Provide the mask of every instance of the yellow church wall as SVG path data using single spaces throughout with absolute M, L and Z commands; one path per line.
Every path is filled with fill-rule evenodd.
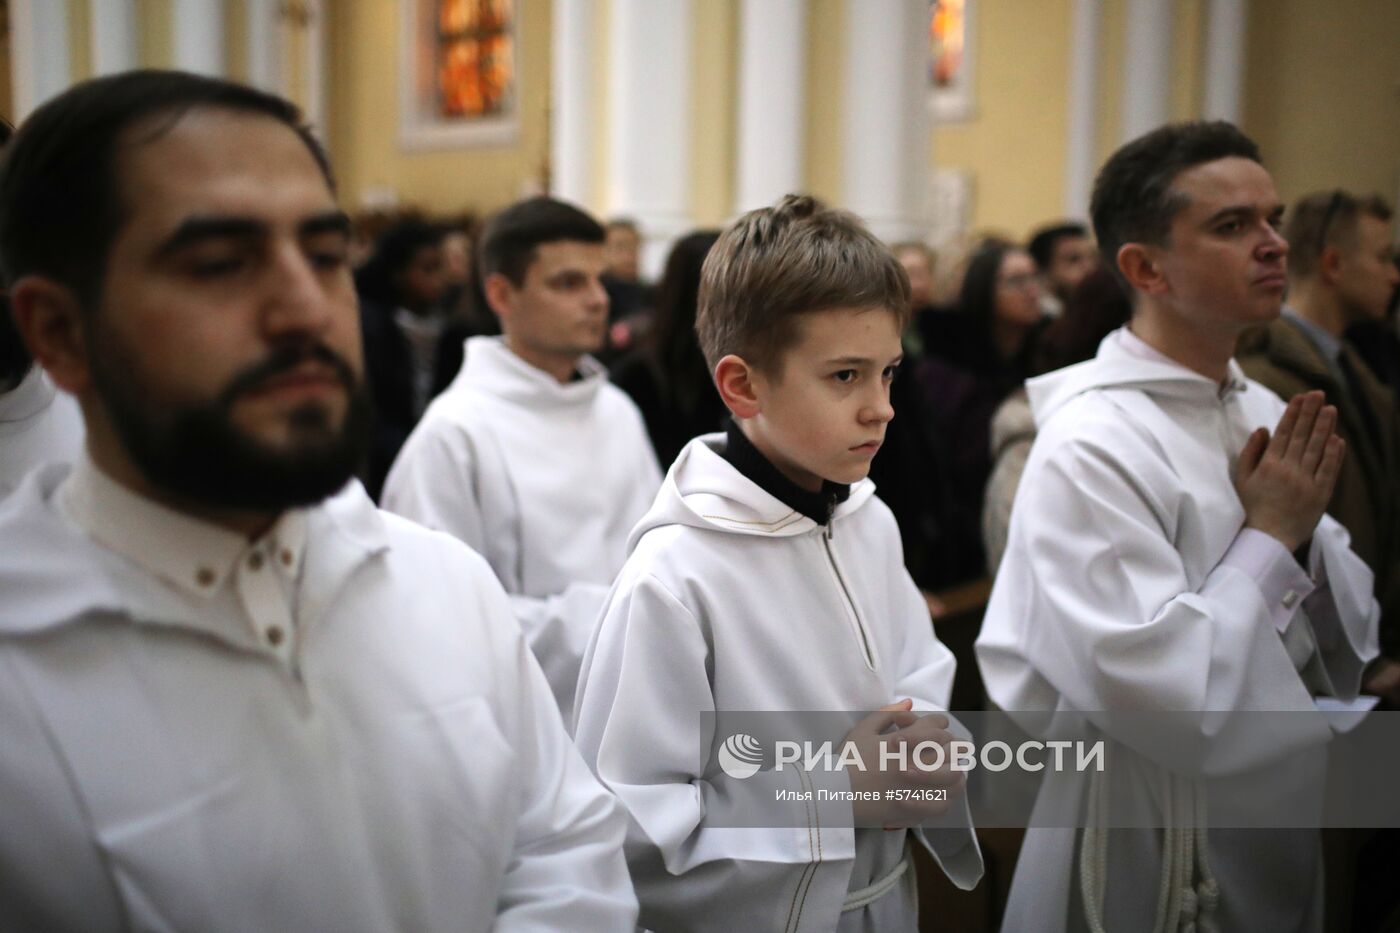
M 1395 197 L 1400 179 L 1400 5 L 1392 0 L 1272 0 L 1249 5 L 1243 125 L 1258 140 L 1285 199 L 1335 185 Z M 392 190 L 403 202 L 441 211 L 494 209 L 540 187 L 547 164 L 551 0 L 519 0 L 518 67 L 521 125 L 516 140 L 504 145 L 411 152 L 398 147 L 398 3 L 327 2 L 327 134 L 347 205 L 356 208 L 367 191 Z M 977 12 L 973 119 L 938 127 L 931 134 L 929 167 L 965 169 L 973 174 L 972 227 L 1022 236 L 1039 222 L 1062 214 L 1071 0 L 981 0 Z M 695 0 L 693 7 L 691 180 L 688 206 L 699 225 L 721 224 L 732 214 L 737 77 L 738 0 Z M 824 199 L 841 203 L 846 0 L 809 0 L 805 118 L 805 187 Z M 1202 60 L 1207 0 L 1175 0 L 1170 109 L 1174 120 L 1198 116 L 1203 93 Z M 1125 0 L 1102 0 L 1096 147 L 1100 161 L 1120 143 Z M 603 215 L 612 207 L 607 186 L 607 70 L 610 0 L 595 0 L 592 140 L 593 184 L 584 205 Z M 136 0 L 138 60 L 143 66 L 169 66 L 173 59 L 171 0 Z M 52 0 L 68 4 L 71 69 L 75 81 L 92 74 L 91 15 L 88 0 Z M 247 76 L 246 0 L 227 0 L 224 17 L 228 71 L 235 77 Z M 309 63 L 306 38 L 284 29 L 284 66 L 290 88 Z M 0 78 L 0 106 L 9 106 L 10 78 L 6 67 Z
M 67 10 L 69 49 L 69 72 L 74 83 L 92 77 L 91 42 L 91 6 L 86 0 L 66 0 Z
M 1269 4 L 1253 3 L 1248 23 L 1248 53 L 1244 128 L 1257 140 L 1283 199 L 1290 201 L 1312 191 L 1340 187 L 1364 193 L 1378 192 L 1394 201 L 1400 179 L 1400 12 L 1396 0 L 1330 0 L 1325 5 L 1299 0 L 1270 0 Z
M 246 81 L 249 73 L 247 31 L 248 26 L 245 0 L 225 0 L 224 9 L 225 65 L 228 76 L 238 81 Z
M 310 34 L 309 30 L 288 28 L 285 22 L 278 30 L 280 49 L 280 62 L 284 70 L 284 77 L 282 83 L 292 101 L 305 111 L 309 109 L 310 102 L 307 98 L 306 70 L 309 66 L 310 50 L 309 46 Z
M 1203 67 L 1204 11 L 1203 0 L 1174 0 L 1175 17 L 1173 27 L 1169 108 L 1170 119 L 1177 121 L 1200 118 L 1204 99 Z
M 607 63 L 610 59 L 610 32 L 608 27 L 611 8 L 610 0 L 595 0 L 591 39 L 594 52 L 590 77 L 592 129 L 590 143 L 591 191 L 583 206 L 600 216 L 605 216 L 609 213 L 611 196 L 607 171 L 607 140 L 610 127 L 610 109 L 607 98 Z
M 698 0 L 693 6 L 693 42 L 691 68 L 691 105 L 692 109 L 690 210 L 698 227 L 722 226 L 732 214 L 733 203 L 734 143 L 737 118 L 735 107 L 738 28 L 736 3 L 732 0 Z
M 136 63 L 138 67 L 170 67 L 173 63 L 173 24 L 170 0 L 136 0 Z M 67 5 L 70 75 L 75 83 L 94 76 L 92 46 L 94 25 L 91 0 L 63 0 Z M 226 74 L 237 81 L 247 78 L 246 0 L 224 0 L 222 10 Z M 7 87 L 10 79 L 8 66 L 4 70 L 4 80 Z
M 973 91 L 976 111 L 968 122 L 937 125 L 932 133 L 931 168 L 963 169 L 972 173 L 972 229 L 1020 236 L 1040 221 L 1060 216 L 1062 210 L 1067 108 L 1066 86 L 1069 70 L 1069 0 L 983 0 L 977 7 L 973 40 L 975 44 Z
M 549 0 L 525 0 L 518 4 L 517 64 L 519 127 L 515 141 L 501 145 L 408 152 L 399 148 L 398 71 L 399 14 L 397 4 L 377 2 L 329 3 L 331 41 L 329 111 L 329 144 L 340 178 L 343 202 L 353 210 L 367 191 L 392 190 L 402 202 L 445 214 L 466 209 L 490 212 L 538 188 L 548 155 L 547 112 L 551 15 Z
M 973 173 L 971 228 L 1022 237 L 1043 222 L 1062 217 L 1067 128 L 1072 6 L 1070 0 L 982 0 L 977 9 L 973 119 L 936 126 L 932 132 L 931 167 L 961 169 Z M 1124 0 L 1103 0 L 1100 16 L 1096 151 L 1101 162 L 1122 142 L 1121 99 L 1125 65 L 1124 38 L 1126 7 Z M 1199 115 L 1203 91 L 1199 65 L 1202 53 L 1203 0 L 1174 0 L 1169 112 L 1172 119 L 1189 119 Z
M 842 0 L 809 0 L 804 118 L 805 178 L 807 191 L 831 203 L 840 204 L 842 191 L 842 149 L 845 67 L 845 6 Z
M 136 0 L 137 38 L 137 57 L 141 67 L 164 68 L 173 67 L 173 17 L 170 0 Z
M 1126 22 L 1126 0 L 1103 0 L 1099 29 L 1099 60 L 1097 74 L 1098 100 L 1096 139 L 1097 163 L 1101 163 L 1122 142 L 1121 98 L 1125 61 L 1124 34 Z

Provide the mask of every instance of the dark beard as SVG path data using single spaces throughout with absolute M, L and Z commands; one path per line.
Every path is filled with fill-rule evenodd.
M 319 502 L 343 487 L 363 461 L 368 447 L 371 406 L 367 390 L 344 359 L 322 344 L 279 346 L 262 362 L 239 373 L 212 402 L 157 413 L 139 378 L 139 370 L 108 334 L 103 350 L 90 353 L 91 373 L 119 440 L 147 481 L 164 492 L 200 505 L 237 510 L 274 511 Z M 273 377 L 311 359 L 331 366 L 348 393 L 348 402 L 341 426 L 332 426 L 327 408 L 311 401 L 292 412 L 291 427 L 297 438 L 286 450 L 272 450 L 240 431 L 232 421 L 232 408 L 239 396 Z

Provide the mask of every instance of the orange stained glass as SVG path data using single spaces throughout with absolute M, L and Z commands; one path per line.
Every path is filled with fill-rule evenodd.
M 936 0 L 932 4 L 930 27 L 931 59 L 931 79 L 935 87 L 945 87 L 953 83 L 962 64 L 964 51 L 966 20 L 965 0 Z
M 441 34 L 448 35 L 469 31 L 474 25 L 475 4 L 472 0 L 442 0 L 439 5 L 439 29 Z
M 508 103 L 514 80 L 513 50 L 510 30 L 512 13 L 510 0 L 439 0 L 437 11 L 437 78 L 441 116 L 468 118 L 490 116 L 504 111 Z

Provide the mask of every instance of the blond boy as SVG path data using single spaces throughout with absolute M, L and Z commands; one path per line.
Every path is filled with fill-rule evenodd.
M 933 635 L 925 604 L 903 567 L 898 527 L 866 476 L 890 420 L 889 386 L 901 357 L 900 335 L 908 314 L 908 282 L 894 257 L 852 216 L 791 195 L 775 207 L 748 213 L 724 233 L 704 265 L 697 329 L 716 384 L 734 419 L 727 432 L 694 439 L 680 454 L 648 515 L 633 532 L 626 562 L 586 655 L 576 700 L 577 743 L 602 781 L 620 798 L 632 816 L 626 849 L 646 928 L 703 930 L 913 930 L 918 919 L 913 872 L 908 870 L 907 828 L 934 816 L 951 828 L 915 832 L 959 887 L 971 887 L 981 875 L 981 860 L 955 775 L 870 770 L 845 773 L 852 791 L 945 785 L 948 802 L 895 809 L 862 805 L 832 821 L 830 811 L 799 827 L 728 828 L 714 823 L 726 792 L 714 755 L 699 760 L 727 736 L 704 734 L 704 714 L 717 711 L 876 710 L 845 737 L 869 754 L 882 742 L 948 741 L 948 719 L 908 712 L 945 709 L 952 682 L 954 659 Z

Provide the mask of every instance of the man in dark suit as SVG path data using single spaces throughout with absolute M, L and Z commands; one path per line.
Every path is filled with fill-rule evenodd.
M 1288 268 L 1289 300 L 1279 320 L 1243 339 L 1238 359 L 1247 373 L 1285 398 L 1320 388 L 1339 412 L 1338 433 L 1347 441 L 1347 455 L 1328 511 L 1351 533 L 1353 550 L 1373 569 L 1382 614 L 1380 628 L 1381 655 L 1368 672 L 1363 688 L 1400 707 L 1400 420 L 1393 397 L 1343 335 L 1350 325 L 1382 319 L 1399 278 L 1389 234 L 1390 208 L 1378 197 L 1362 198 L 1339 190 L 1306 196 L 1291 209 L 1285 232 L 1290 245 Z

